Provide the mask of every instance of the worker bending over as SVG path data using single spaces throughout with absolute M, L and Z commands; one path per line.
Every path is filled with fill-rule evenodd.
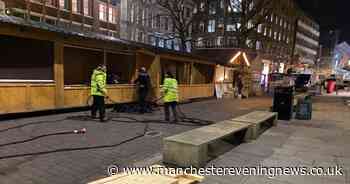
M 92 118 L 97 118 L 96 114 L 98 110 L 99 112 L 99 117 L 101 122 L 105 122 L 106 121 L 105 116 L 105 103 L 104 99 L 107 94 L 106 83 L 107 78 L 106 71 L 106 66 L 104 65 L 99 65 L 93 72 L 92 76 L 91 77 L 91 95 L 93 98 L 93 104 L 91 110 L 91 114 Z
M 165 120 L 169 122 L 170 120 L 170 114 L 169 107 L 171 107 L 174 117 L 174 122 L 178 122 L 178 117 L 177 113 L 176 108 L 178 101 L 178 83 L 176 79 L 174 77 L 171 72 L 167 72 L 165 76 L 165 77 L 162 90 L 164 94 L 164 99 L 163 97 L 164 102 Z

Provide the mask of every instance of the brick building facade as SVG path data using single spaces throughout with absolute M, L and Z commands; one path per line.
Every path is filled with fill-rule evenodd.
M 3 1 L 8 14 L 12 16 L 19 17 L 31 21 L 45 23 L 78 32 L 93 32 L 115 37 L 119 37 L 119 0 L 1 0 Z

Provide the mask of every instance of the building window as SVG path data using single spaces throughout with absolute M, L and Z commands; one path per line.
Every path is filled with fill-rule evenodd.
M 250 29 L 254 27 L 253 22 L 252 24 L 252 20 L 250 20 L 249 19 L 247 28 Z
M 256 44 L 256 50 L 261 50 L 262 48 L 262 46 L 261 41 L 257 41 Z
M 103 21 L 107 21 L 107 7 L 106 3 L 104 3 L 100 2 L 99 7 L 99 19 Z
M 195 15 L 198 11 L 198 10 L 196 5 L 194 8 L 193 6 L 193 12 Z
M 149 36 L 149 41 L 151 45 L 156 46 L 156 38 L 152 35 Z
M 192 16 L 191 11 L 191 9 L 190 8 L 186 8 L 185 10 L 186 14 L 186 18 L 187 16 L 188 18 Z
M 108 19 L 109 17 L 109 22 L 114 23 L 118 22 L 116 20 L 117 16 L 116 11 L 116 8 L 114 7 L 109 7 L 109 13 L 108 11 L 109 15 Z
M 81 13 L 81 0 L 72 0 L 72 11 L 75 13 Z
M 166 43 L 166 48 L 171 49 L 172 49 L 173 43 L 173 41 L 171 40 L 167 40 Z
M 200 32 L 205 32 L 205 27 L 204 22 L 200 22 L 199 27 Z
M 240 12 L 241 10 L 241 8 L 242 0 L 231 0 L 230 2 L 229 9 L 228 9 L 230 13 L 232 10 L 233 8 L 233 12 Z
M 216 2 L 215 1 L 211 1 L 209 4 L 209 14 L 216 14 Z
M 229 47 L 236 47 L 238 44 L 238 39 L 237 41 L 236 37 L 230 37 L 227 39 L 227 43 Z
M 140 22 L 141 20 L 141 25 L 145 26 L 146 21 L 145 20 L 146 15 L 146 11 L 147 10 L 143 9 L 141 14 L 141 18 Z
M 274 18 L 274 16 L 275 15 L 271 14 L 270 19 L 271 22 L 273 22 Z
M 159 38 L 158 41 L 158 46 L 162 48 L 164 48 L 164 39 Z
M 153 26 L 153 14 L 150 10 L 149 12 L 148 19 L 148 26 L 152 28 Z
M 278 34 L 275 30 L 274 35 L 274 39 L 277 40 L 277 34 Z
M 221 0 L 220 3 L 220 7 L 222 10 L 225 6 L 224 0 Z
M 177 39 L 175 40 L 174 41 L 174 50 L 175 50 L 179 51 L 180 49 L 180 43 L 179 45 L 180 41 Z
M 135 12 L 135 7 L 134 3 L 131 7 L 130 14 L 130 22 L 133 23 L 134 22 Z
M 282 37 L 282 35 L 280 31 L 278 40 L 281 41 Z
M 236 31 L 236 29 L 235 25 L 229 24 L 231 25 L 227 25 L 226 27 L 226 31 L 230 31 L 228 32 L 232 31 Z
M 208 32 L 210 33 L 215 32 L 215 20 L 209 20 L 208 27 Z
M 165 31 L 168 31 L 169 29 L 169 19 L 166 17 L 164 17 L 163 20 L 163 27 Z
M 59 0 L 59 7 L 62 9 L 69 10 L 69 4 L 68 0 Z
M 200 5 L 200 11 L 204 11 L 205 7 L 205 3 L 203 2 L 201 2 Z
M 222 36 L 218 36 L 220 37 L 217 37 L 217 41 L 216 45 L 220 47 L 221 46 L 223 46 L 223 42 L 224 38 Z
M 259 24 L 257 28 L 257 32 L 260 33 L 262 33 L 262 24 Z
M 202 36 L 201 38 L 200 36 L 197 40 L 197 47 L 200 47 L 198 48 L 203 47 L 204 47 L 204 44 Z
M 90 8 L 90 0 L 84 0 L 84 5 L 83 3 L 84 9 L 84 15 L 90 16 L 91 15 L 90 11 L 91 13 Z

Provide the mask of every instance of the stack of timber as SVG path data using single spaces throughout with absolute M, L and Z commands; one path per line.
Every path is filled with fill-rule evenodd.
M 194 184 L 202 182 L 204 179 L 204 177 L 197 175 L 187 175 L 182 173 L 172 174 L 173 173 L 170 168 L 167 168 L 163 166 L 158 165 L 154 165 L 150 167 L 152 171 L 154 174 L 145 173 L 145 174 L 136 173 L 134 174 L 130 174 L 124 173 L 118 174 L 102 179 L 88 183 L 89 184 Z M 173 169 L 176 170 L 176 168 Z

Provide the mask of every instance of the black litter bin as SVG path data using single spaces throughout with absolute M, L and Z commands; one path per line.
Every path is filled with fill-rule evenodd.
M 278 114 L 278 119 L 281 120 L 291 120 L 293 116 L 293 100 L 294 92 L 293 87 L 278 87 L 276 88 L 275 89 L 273 103 L 273 112 L 277 112 Z
M 311 120 L 312 118 L 312 103 L 311 96 L 308 96 L 304 98 L 306 99 L 302 99 L 298 100 L 298 102 L 296 112 L 296 119 L 301 120 Z

